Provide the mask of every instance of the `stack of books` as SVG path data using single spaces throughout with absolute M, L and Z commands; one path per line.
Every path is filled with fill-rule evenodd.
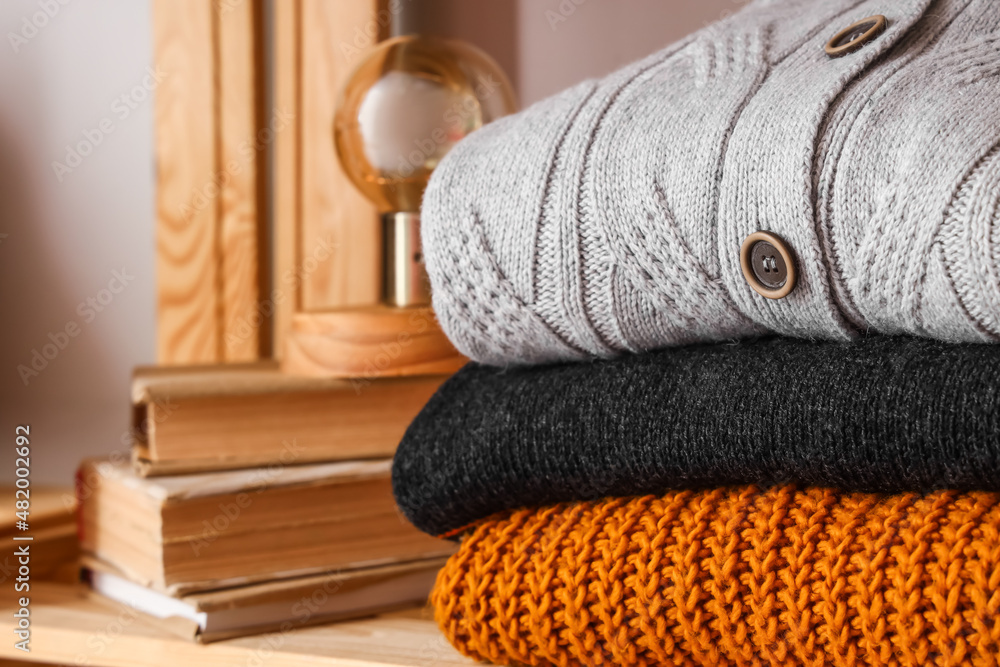
M 0 542 L 11 546 L 0 553 L 0 582 L 5 582 L 7 592 L 21 598 L 23 593 L 30 593 L 30 582 L 38 580 L 71 582 L 76 578 L 79 554 L 75 521 L 76 500 L 69 488 L 33 486 L 29 488 L 12 487 L 4 487 L 0 493 L 5 508 L 14 508 L 15 511 L 0 513 Z M 26 579 L 19 570 L 25 564 L 29 572 Z
M 408 424 L 445 377 L 439 376 L 371 380 L 362 384 L 341 380 L 288 377 L 270 363 L 197 369 L 138 368 L 133 383 L 133 420 L 131 458 L 86 460 L 77 474 L 78 529 L 85 577 L 95 591 L 158 618 L 165 627 L 202 642 L 370 614 L 424 601 L 445 558 L 455 550 L 452 543 L 425 535 L 408 523 L 394 504 L 390 476 L 391 457 Z

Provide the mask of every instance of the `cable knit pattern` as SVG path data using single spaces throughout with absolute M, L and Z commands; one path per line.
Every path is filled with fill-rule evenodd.
M 467 656 L 499 664 L 558 665 L 837 665 L 997 665 L 1000 652 L 1000 498 L 997 494 L 944 492 L 887 496 L 841 493 L 824 489 L 738 487 L 562 505 L 501 515 L 481 523 L 465 539 L 439 575 L 431 597 L 437 621 L 449 640 Z
M 996 341 L 1000 312 L 997 188 L 1000 80 L 1000 2 L 985 0 L 756 0 L 738 13 L 601 80 L 588 81 L 468 136 L 437 167 L 423 201 L 423 244 L 436 312 L 445 331 L 461 351 L 477 361 L 497 365 L 606 357 L 693 342 L 730 340 L 772 332 L 799 337 L 844 340 L 861 331 L 913 334 L 953 342 Z M 783 237 L 796 253 L 799 277 L 795 290 L 782 300 L 767 300 L 748 287 L 737 260 L 742 239 L 760 229 Z M 887 16 L 888 31 L 854 54 L 833 60 L 822 51 L 827 40 L 847 24 L 876 13 Z

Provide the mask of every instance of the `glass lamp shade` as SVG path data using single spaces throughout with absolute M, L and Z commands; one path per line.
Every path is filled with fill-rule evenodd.
M 358 189 L 375 203 L 380 212 L 417 212 L 431 172 L 454 144 L 483 125 L 515 110 L 516 104 L 509 81 L 497 64 L 486 53 L 460 41 L 412 35 L 383 41 L 359 64 L 344 88 L 338 101 L 334 123 L 335 146 L 342 166 Z

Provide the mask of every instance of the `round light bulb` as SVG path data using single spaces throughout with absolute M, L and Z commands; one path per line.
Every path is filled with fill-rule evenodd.
M 360 191 L 373 201 L 381 212 L 417 212 L 431 172 L 454 144 L 486 123 L 514 111 L 516 104 L 509 81 L 498 65 L 487 55 L 475 47 L 456 40 L 410 35 L 382 42 L 360 63 L 348 81 L 339 98 L 334 123 L 334 135 L 337 154 L 345 171 Z

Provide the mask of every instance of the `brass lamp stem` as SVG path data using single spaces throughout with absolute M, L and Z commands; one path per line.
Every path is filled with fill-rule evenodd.
M 430 304 L 430 288 L 421 250 L 419 212 L 393 212 L 382 215 L 383 235 L 383 279 L 382 300 L 387 305 L 397 307 L 424 306 Z

